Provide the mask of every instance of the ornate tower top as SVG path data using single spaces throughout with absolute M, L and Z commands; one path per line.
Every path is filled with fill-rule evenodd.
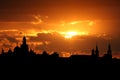
M 111 50 L 111 45 L 109 43 L 108 48 L 108 50 Z
M 99 57 L 99 52 L 98 45 L 96 43 L 96 48 L 95 52 L 97 57 Z
M 23 40 L 23 45 L 26 45 L 26 37 L 24 35 Z
M 96 51 L 98 51 L 98 45 L 96 45 Z
M 111 54 L 112 54 L 111 45 L 109 43 L 108 48 L 108 52 L 106 53 Z

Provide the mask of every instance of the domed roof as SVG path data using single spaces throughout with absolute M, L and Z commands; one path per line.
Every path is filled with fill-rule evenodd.
M 14 51 L 16 51 L 20 49 L 19 46 L 16 46 L 14 49 Z

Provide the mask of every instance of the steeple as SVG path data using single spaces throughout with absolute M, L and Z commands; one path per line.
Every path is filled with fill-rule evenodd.
M 26 45 L 26 37 L 24 35 L 23 40 L 23 45 Z
M 4 54 L 4 49 L 2 47 L 2 52 L 0 53 Z
M 108 59 L 112 59 L 112 54 L 111 45 L 109 43 L 108 47 L 107 54 L 105 54 L 105 58 Z
M 113 55 L 112 54 L 111 45 L 109 43 L 108 48 L 107 54 Z
M 29 50 L 28 46 L 26 42 L 26 37 L 24 35 L 23 39 L 22 44 L 20 48 L 21 52 L 21 54 L 26 55 L 28 54 Z
M 99 57 L 99 52 L 98 45 L 96 43 L 96 48 L 95 52 L 97 57 Z
M 94 52 L 95 52 L 93 48 L 92 51 L 92 56 L 96 55 L 95 54 Z

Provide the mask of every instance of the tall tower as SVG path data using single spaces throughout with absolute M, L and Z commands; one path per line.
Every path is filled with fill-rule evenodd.
M 26 37 L 24 35 L 23 40 L 23 44 L 26 45 Z
M 96 44 L 96 48 L 95 52 L 97 57 L 99 57 L 99 50 L 97 45 Z
M 4 54 L 4 49 L 2 47 L 2 52 L 0 53 Z
M 21 47 L 21 54 L 26 55 L 28 54 L 29 50 L 28 45 L 26 43 L 26 37 L 24 35 Z
M 107 54 L 112 55 L 111 45 L 109 43 L 108 48 Z
M 112 54 L 111 45 L 109 43 L 108 47 L 107 54 L 105 54 L 105 58 L 110 60 L 111 58 L 112 60 Z
M 95 53 L 93 52 L 95 52 L 93 48 L 92 50 L 92 54 L 90 55 L 95 56 Z

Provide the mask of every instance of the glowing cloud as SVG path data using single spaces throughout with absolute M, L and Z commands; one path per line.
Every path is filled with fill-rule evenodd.
M 66 32 L 65 37 L 66 38 L 68 39 L 73 37 L 74 36 L 79 34 L 76 32 Z
M 37 21 L 32 22 L 32 24 L 40 24 L 44 21 L 42 20 L 40 15 L 35 15 L 33 16 Z
M 82 21 L 74 21 L 69 24 L 74 24 L 72 25 L 80 23 Z
M 84 32 L 72 31 L 69 31 L 65 32 L 59 32 L 60 34 L 64 36 L 65 39 L 71 39 L 75 36 L 78 36 L 89 35 L 89 32 L 86 32 L 82 31 Z
M 93 26 L 94 22 L 92 21 L 90 21 L 88 25 L 91 26 Z

